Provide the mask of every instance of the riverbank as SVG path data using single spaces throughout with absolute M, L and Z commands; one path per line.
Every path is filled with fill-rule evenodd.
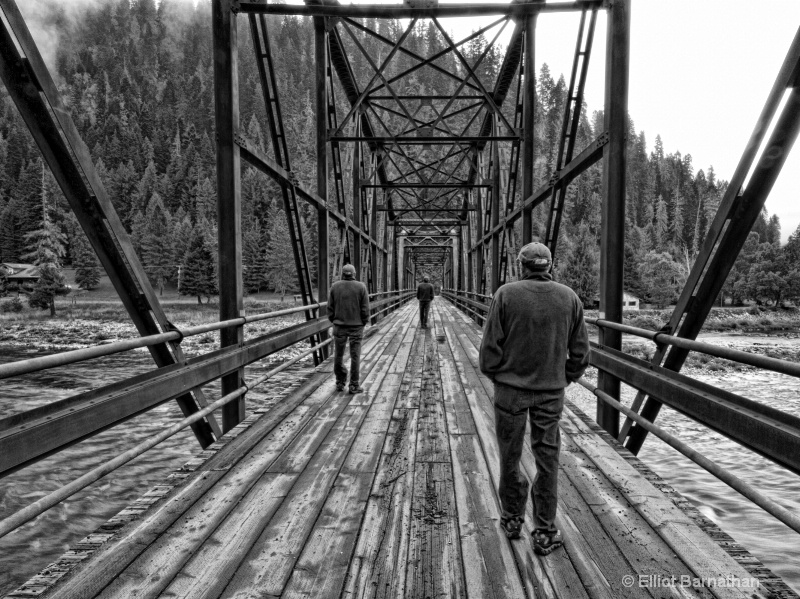
M 0 313 L 0 345 L 20 348 L 31 354 L 60 352 L 135 338 L 140 336 L 120 302 L 84 302 L 77 306 L 60 305 L 55 318 L 44 312 L 26 310 L 19 313 Z M 178 328 L 182 328 L 215 322 L 219 320 L 219 307 L 215 304 L 200 304 L 176 301 L 161 303 L 170 322 Z M 302 313 L 272 318 L 248 324 L 245 328 L 245 339 L 252 338 L 293 325 L 305 319 Z M 216 331 L 205 334 L 186 338 L 180 343 L 184 349 L 192 354 L 204 353 L 219 348 L 219 335 Z M 245 304 L 245 314 L 257 314 L 297 307 L 293 302 L 283 303 L 279 301 L 247 300 Z M 284 350 L 284 354 L 273 358 L 288 359 L 305 348 L 298 347 Z
M 0 313 L 0 344 L 19 348 L 31 355 L 64 351 L 133 338 L 139 336 L 120 301 L 82 301 L 76 305 L 60 301 L 56 317 L 50 317 L 46 312 L 26 310 L 19 313 Z M 784 360 L 800 362 L 800 309 L 717 308 L 712 311 L 699 337 L 703 341 Z M 213 303 L 198 304 L 178 298 L 162 303 L 169 320 L 179 328 L 218 321 L 218 306 Z M 691 351 L 682 372 L 689 373 L 748 372 L 755 368 Z M 625 312 L 624 324 L 650 330 L 658 330 L 669 320 L 671 310 L 643 310 Z M 295 324 L 303 320 L 303 315 L 299 313 L 249 324 L 244 328 L 247 339 Z M 277 298 L 246 298 L 245 314 L 255 314 L 297 307 L 293 302 L 282 302 Z M 218 348 L 218 332 L 184 339 L 182 346 L 191 356 Z M 630 335 L 623 335 L 623 350 L 647 361 L 652 357 L 655 347 L 652 342 Z M 298 347 L 285 350 L 277 359 L 287 359 L 303 349 Z M 591 335 L 596 339 L 598 328 L 590 326 Z M 597 317 L 597 311 L 586 311 L 586 317 Z
M 699 341 L 779 359 L 800 362 L 800 310 L 793 308 L 766 308 L 754 306 L 747 308 L 715 308 L 708 317 L 698 338 Z M 725 372 L 745 372 L 758 370 L 754 367 L 691 351 L 682 370 L 686 374 L 711 374 Z M 625 311 L 623 318 L 624 324 L 652 331 L 660 330 L 669 320 L 672 313 L 670 309 L 660 310 Z M 655 343 L 632 335 L 623 335 L 623 351 L 645 360 L 650 360 L 655 350 Z M 590 334 L 596 339 L 598 328 L 590 325 Z M 585 316 L 597 318 L 597 311 L 587 311 Z

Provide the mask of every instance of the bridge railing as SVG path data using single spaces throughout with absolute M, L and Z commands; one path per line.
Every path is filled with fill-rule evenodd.
M 133 377 L 0 419 L 0 476 L 10 473 L 101 431 L 119 424 L 183 394 L 188 390 L 203 386 L 227 374 L 326 331 L 332 325 L 324 315 L 316 319 L 298 323 L 248 340 L 240 346 L 231 346 L 194 357 L 184 363 L 155 369 Z M 160 334 L 65 352 L 0 365 L 0 380 L 76 363 L 170 341 L 179 343 L 185 338 L 318 308 L 325 308 L 325 302 L 315 304 L 167 331 Z M 371 302 L 370 313 L 373 321 L 402 305 L 413 296 L 409 289 L 372 295 L 379 301 Z M 185 415 L 200 420 L 199 413 L 209 414 L 206 405 L 199 410 Z
M 800 474 L 800 418 L 772 407 L 715 387 L 625 353 L 591 342 L 590 365 L 609 373 L 628 385 L 655 398 L 681 413 L 796 474 Z M 800 518 L 717 464 L 692 449 L 679 439 L 644 418 L 586 380 L 578 381 L 598 398 L 658 437 L 791 528 L 800 533 Z M 793 362 L 673 336 L 659 331 L 653 331 L 596 318 L 585 318 L 587 323 L 647 339 L 659 345 L 668 345 L 800 378 L 800 364 Z M 460 291 L 447 289 L 441 294 L 482 325 L 489 308 L 489 302 L 483 302 Z

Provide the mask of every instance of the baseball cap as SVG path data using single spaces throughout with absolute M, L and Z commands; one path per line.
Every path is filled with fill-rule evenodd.
M 343 266 L 342 271 L 342 275 L 346 277 L 354 277 L 356 272 L 355 267 L 351 264 L 347 264 Z
M 537 242 L 533 242 L 522 247 L 519 253 L 518 258 L 523 265 L 532 270 L 547 270 L 550 266 L 552 262 L 552 258 L 550 250 L 544 244 Z

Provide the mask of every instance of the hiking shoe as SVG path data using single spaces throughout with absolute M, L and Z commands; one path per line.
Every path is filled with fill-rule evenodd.
M 533 535 L 533 544 L 535 552 L 540 555 L 548 555 L 555 549 L 563 544 L 563 540 L 559 530 L 551 532 L 539 531 L 535 531 Z
M 359 385 L 351 385 L 349 388 L 349 393 L 352 394 L 356 394 L 364 392 L 364 388 Z
M 510 518 L 502 519 L 501 523 L 505 531 L 506 535 L 509 539 L 516 539 L 520 538 L 523 521 L 520 517 L 512 517 Z
M 345 383 L 337 382 L 336 384 L 336 388 L 337 392 L 339 392 L 344 391 L 345 387 Z

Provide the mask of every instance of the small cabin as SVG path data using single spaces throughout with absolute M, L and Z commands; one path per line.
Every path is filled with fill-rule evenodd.
M 640 298 L 631 294 L 627 292 L 623 292 L 623 310 L 640 310 Z
M 4 277 L 8 283 L 15 284 L 21 286 L 33 285 L 40 277 L 40 273 L 39 268 L 31 264 L 15 263 L 0 263 L 0 277 Z

